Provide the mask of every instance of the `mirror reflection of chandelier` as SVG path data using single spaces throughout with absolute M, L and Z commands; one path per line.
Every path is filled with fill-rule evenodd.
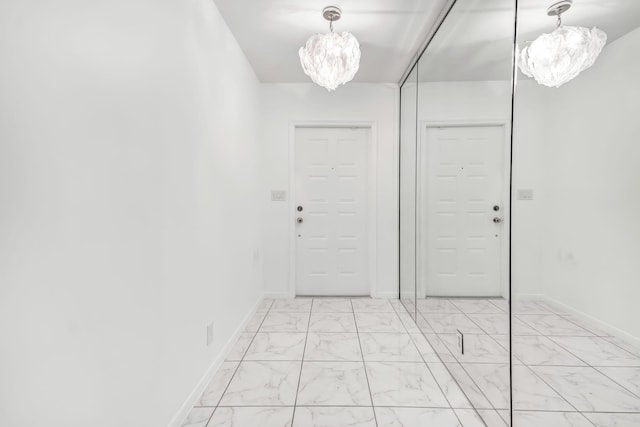
M 349 32 L 333 33 L 333 22 L 339 20 L 341 16 L 341 10 L 334 6 L 328 6 L 323 11 L 323 17 L 330 22 L 330 33 L 316 34 L 310 37 L 304 46 L 300 48 L 299 53 L 301 64 L 304 72 L 317 84 L 331 91 L 336 89 L 339 85 L 344 84 L 352 80 L 358 71 L 361 53 L 358 40 Z
M 548 16 L 557 16 L 557 27 L 553 32 L 542 34 L 522 50 L 519 57 L 519 67 L 524 74 L 535 79 L 539 84 L 550 87 L 559 87 L 578 76 L 583 71 L 592 66 L 606 44 L 607 36 L 605 32 L 595 27 L 591 29 L 574 26 L 562 26 L 561 15 L 572 6 L 572 0 L 566 0 L 553 4 L 547 11 Z

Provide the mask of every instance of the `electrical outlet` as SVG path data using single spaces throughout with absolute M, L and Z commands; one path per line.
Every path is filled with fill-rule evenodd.
M 463 333 L 459 330 L 457 330 L 457 343 L 458 349 L 463 356 L 464 354 L 464 337 Z
M 214 324 L 213 322 L 209 324 L 208 323 L 206 330 L 206 342 L 207 346 L 209 346 L 213 343 L 214 339 Z

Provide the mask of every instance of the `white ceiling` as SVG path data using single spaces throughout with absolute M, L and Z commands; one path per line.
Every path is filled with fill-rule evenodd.
M 261 81 L 266 82 L 306 82 L 310 81 L 301 68 L 297 51 L 312 34 L 328 32 L 328 23 L 322 16 L 322 9 L 330 4 L 340 7 L 343 12 L 342 19 L 334 24 L 335 31 L 350 31 L 360 40 L 362 53 L 360 69 L 354 80 L 358 82 L 398 82 L 409 63 L 439 15 L 447 0 L 214 0 L 220 11 Z
M 419 81 L 466 81 L 489 80 L 509 80 L 511 76 L 511 63 L 513 44 L 513 30 L 514 0 L 458 0 L 448 17 L 420 61 L 419 72 Z M 563 15 L 563 24 L 590 27 L 597 26 L 607 33 L 609 43 L 640 26 L 640 0 L 574 0 L 572 8 Z M 518 42 L 521 46 L 545 32 L 552 32 L 555 28 L 555 19 L 546 15 L 546 8 L 558 0 L 519 0 Z

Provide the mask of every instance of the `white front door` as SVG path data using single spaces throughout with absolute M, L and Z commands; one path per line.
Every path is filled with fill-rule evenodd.
M 420 202 L 420 282 L 427 296 L 461 296 L 484 297 L 501 295 L 501 261 L 504 208 L 503 200 L 504 170 L 504 141 L 505 131 L 503 126 L 473 126 L 453 127 L 426 127 L 423 142 L 420 148 L 421 169 L 419 196 Z
M 295 240 L 295 286 L 297 295 L 370 295 L 367 274 L 367 147 L 369 129 L 364 128 L 295 128 L 295 207 L 296 211 Z

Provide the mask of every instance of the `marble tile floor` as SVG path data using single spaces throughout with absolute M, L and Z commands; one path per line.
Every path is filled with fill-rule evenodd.
M 554 427 L 587 426 L 640 426 L 640 350 L 632 344 L 610 334 L 595 325 L 585 323 L 574 315 L 543 301 L 523 301 L 513 303 L 513 398 L 515 426 L 550 426 Z M 508 305 L 504 299 L 429 298 L 405 305 L 410 309 L 415 307 L 418 313 L 417 324 L 471 402 L 481 415 L 483 410 L 494 410 L 508 422 L 509 394 L 509 342 Z M 455 333 L 458 329 L 465 333 L 465 355 L 460 354 Z M 491 421 L 483 415 L 484 421 L 489 425 Z
M 297 298 L 288 300 L 265 300 L 186 419 L 182 426 L 199 427 L 227 426 L 240 427 L 339 427 L 346 426 L 377 427 L 396 426 L 414 427 L 431 426 L 446 427 L 507 426 L 502 417 L 508 416 L 491 408 L 484 408 L 481 413 L 491 424 L 483 422 L 444 364 L 398 300 L 358 298 Z

